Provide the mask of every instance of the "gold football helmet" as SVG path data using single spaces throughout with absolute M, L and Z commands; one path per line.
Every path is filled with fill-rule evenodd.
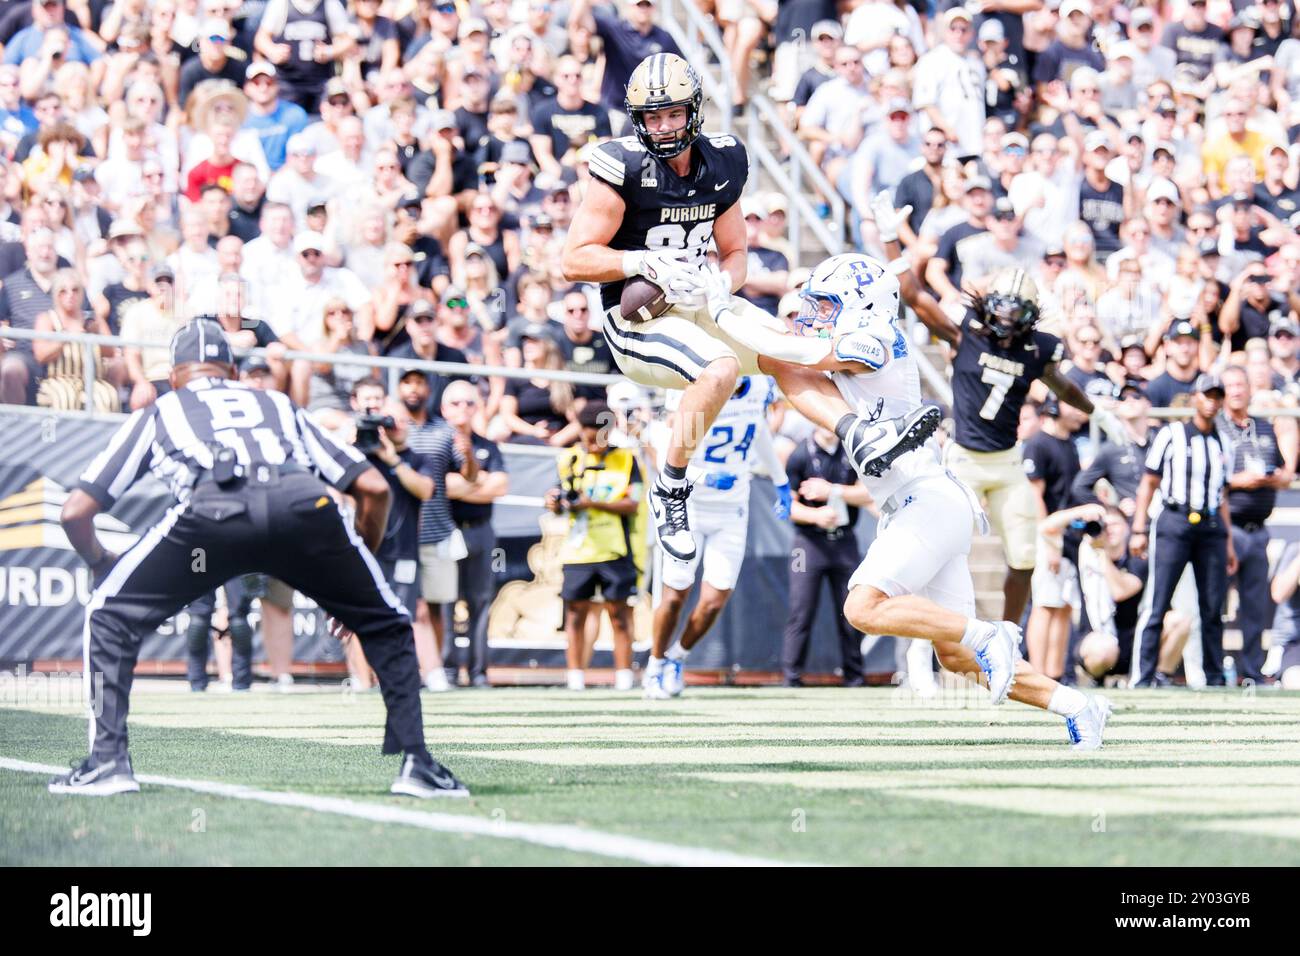
M 696 71 L 682 57 L 668 53 L 658 53 L 645 58 L 633 72 L 627 87 L 625 107 L 640 142 L 651 154 L 666 159 L 680 154 L 698 138 L 703 124 L 702 103 L 703 95 L 701 81 Z M 670 134 L 649 132 L 644 121 L 645 113 L 684 105 L 687 109 L 687 120 L 683 128 Z
M 983 330 L 994 338 L 1004 342 L 1019 339 L 1033 330 L 1040 314 L 1039 296 L 1035 283 L 1023 269 L 1008 267 L 996 273 L 984 295 L 975 297 L 972 303 Z

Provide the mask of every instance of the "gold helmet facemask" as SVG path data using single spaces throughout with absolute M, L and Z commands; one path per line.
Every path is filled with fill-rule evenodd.
M 674 157 L 686 149 L 698 138 L 703 124 L 702 103 L 702 87 L 698 74 L 682 57 L 668 53 L 659 53 L 647 57 L 635 69 L 627 86 L 625 106 L 639 141 L 651 154 L 664 159 Z M 646 113 L 680 106 L 687 107 L 687 119 L 683 127 L 669 134 L 650 132 L 644 123 Z

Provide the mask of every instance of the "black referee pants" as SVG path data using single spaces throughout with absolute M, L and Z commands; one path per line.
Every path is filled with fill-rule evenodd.
M 419 676 L 410 621 L 380 573 L 377 563 L 318 479 L 308 473 L 289 473 L 261 486 L 243 481 L 225 490 L 210 483 L 200 485 L 186 502 L 177 504 L 118 561 L 95 591 L 88 608 L 84 635 L 86 673 L 90 675 L 92 755 L 97 763 L 124 756 L 128 751 L 127 716 L 133 673 L 142 640 L 179 609 L 235 576 L 262 570 L 308 596 L 358 636 L 379 683 L 387 711 L 383 753 L 424 753 Z
M 1163 622 L 1178 583 L 1188 563 L 1192 564 L 1198 594 L 1204 671 L 1208 685 L 1223 685 L 1222 611 L 1227 587 L 1226 563 L 1228 532 L 1215 516 L 1195 524 L 1189 523 L 1187 514 L 1166 509 L 1157 518 L 1150 543 L 1148 588 L 1150 604 L 1139 646 L 1138 683 L 1150 684 L 1156 673 Z
M 1231 531 L 1234 549 L 1238 559 L 1238 570 L 1235 577 L 1239 598 L 1237 613 L 1237 622 L 1243 637 L 1243 645 L 1236 668 L 1240 679 L 1250 678 L 1258 684 L 1263 680 L 1262 669 L 1265 659 L 1262 643 L 1263 631 L 1272 624 L 1275 608 L 1270 592 L 1269 561 L 1267 550 L 1270 534 L 1267 528 L 1258 525 L 1250 530 L 1234 524 Z

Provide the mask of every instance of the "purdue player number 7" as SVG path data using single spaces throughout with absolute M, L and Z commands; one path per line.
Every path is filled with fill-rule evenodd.
M 1058 368 L 1065 351 L 1059 338 L 1036 328 L 1039 312 L 1037 291 L 1032 280 L 1020 269 L 1006 268 L 993 275 L 984 294 L 975 297 L 960 326 L 953 321 L 914 278 L 897 241 L 897 226 L 910 212 L 910 206 L 895 211 L 888 193 L 881 192 L 872 203 L 872 211 L 893 272 L 899 277 L 902 297 L 932 333 L 954 347 L 953 376 L 955 440 L 947 451 L 947 467 L 983 500 L 995 534 L 1002 542 L 1008 570 L 1004 585 L 1004 620 L 1019 621 L 1027 603 L 1036 556 L 1038 505 L 1022 464 L 1016 438 L 1019 416 L 1033 381 L 1039 379 L 1062 401 L 1086 413 L 1111 440 L 1125 443 L 1123 427 L 1111 411 L 1098 406 Z
M 693 561 L 696 550 L 687 515 L 686 464 L 743 375 L 770 374 L 802 415 L 840 434 L 854 467 L 865 473 L 885 470 L 895 458 L 922 443 L 937 427 L 939 416 L 928 409 L 898 420 L 870 421 L 855 416 L 823 374 L 760 356 L 716 327 L 707 314 L 702 268 L 711 242 L 733 293 L 745 283 L 748 249 L 739 202 L 748 174 L 747 150 L 736 137 L 702 134 L 702 87 L 696 71 L 680 56 L 660 53 L 642 60 L 630 78 L 625 107 L 636 135 L 601 144 L 588 155 L 591 179 L 568 234 L 561 265 L 569 282 L 601 282 L 605 335 L 621 371 L 638 384 L 683 390 L 681 401 L 670 421 L 671 434 L 662 469 L 649 497 L 660 546 L 678 561 Z M 671 307 L 653 320 L 624 319 L 619 306 L 625 280 L 643 275 L 664 290 Z M 731 308 L 742 321 L 784 332 L 780 321 L 736 297 Z

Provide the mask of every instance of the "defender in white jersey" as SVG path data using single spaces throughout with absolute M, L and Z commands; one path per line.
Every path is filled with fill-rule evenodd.
M 903 453 L 882 475 L 863 475 L 864 484 L 883 512 L 878 533 L 852 580 L 844 614 L 862 632 L 931 640 L 944 667 L 988 684 L 995 705 L 1011 698 L 1065 716 L 1072 747 L 1083 750 L 1100 748 L 1110 703 L 1063 686 L 1033 670 L 1019 655 L 1020 629 L 1011 622 L 984 622 L 975 618 L 975 594 L 967 563 L 975 526 L 986 521 L 972 493 L 942 466 L 935 447 L 928 445 Z M 834 384 L 858 416 L 871 422 L 907 413 L 922 405 L 918 370 L 906 337 L 898 327 L 899 282 L 881 263 L 863 254 L 851 253 L 832 257 L 815 268 L 800 294 L 805 302 L 797 323 L 800 334 L 768 335 L 739 323 L 729 311 L 720 280 L 709 277 L 710 316 L 729 334 L 747 336 L 754 351 L 828 372 Z
M 666 699 L 680 695 L 684 685 L 683 666 L 689 652 L 709 630 L 733 592 L 745 556 L 750 496 L 750 474 L 755 464 L 761 464 L 777 488 L 776 515 L 784 521 L 789 518 L 792 497 L 785 471 L 774 448 L 766 414 L 775 396 L 775 385 L 766 376 L 742 376 L 734 393 L 720 411 L 689 464 L 688 473 L 696 488 L 688 504 L 691 530 L 696 546 L 694 558 L 685 562 L 660 549 L 652 652 L 643 677 L 646 698 Z M 681 637 L 670 645 L 686 600 L 702 567 L 703 579 L 699 599 L 687 621 Z M 654 450 L 662 462 L 667 446 L 667 429 L 662 429 Z M 667 406 L 671 412 L 680 393 L 668 392 Z

